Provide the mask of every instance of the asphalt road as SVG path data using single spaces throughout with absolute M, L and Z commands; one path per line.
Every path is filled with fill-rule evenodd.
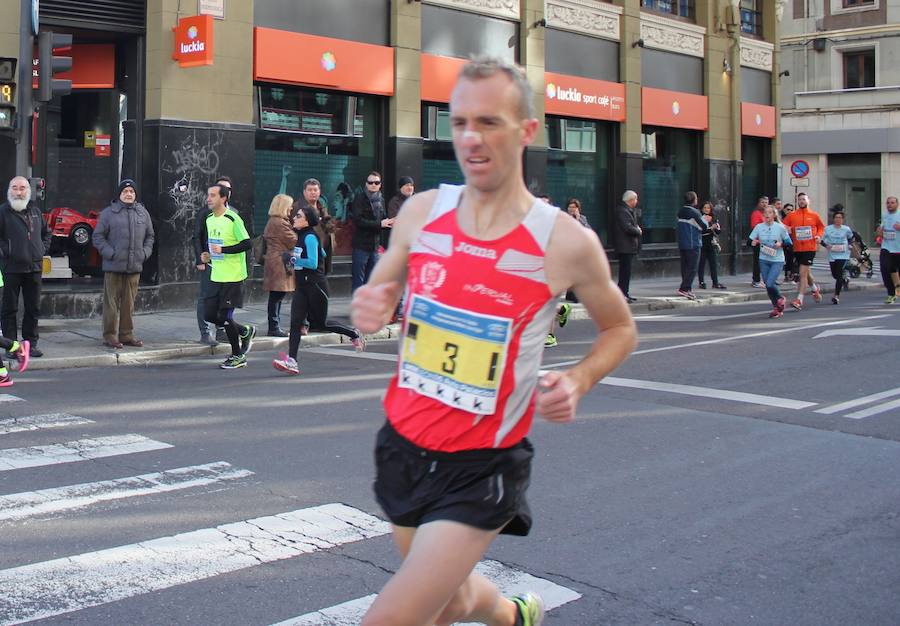
M 531 435 L 536 451 L 530 499 L 536 522 L 530 538 L 499 538 L 489 553 L 494 573 L 514 585 L 543 585 L 555 605 L 545 623 L 571 626 L 609 624 L 899 624 L 900 571 L 900 308 L 883 306 L 875 293 L 848 293 L 841 305 L 820 304 L 770 321 L 761 302 L 638 318 L 641 340 L 636 355 L 582 400 L 578 421 L 565 426 L 536 422 Z M 383 420 L 379 399 L 393 369 L 394 342 L 383 342 L 359 356 L 339 346 L 301 351 L 302 377 L 281 376 L 268 365 L 274 354 L 254 351 L 247 369 L 223 372 L 208 357 L 136 367 L 26 372 L 0 401 L 0 625 L 38 620 L 46 624 L 273 624 L 340 625 L 357 623 L 351 601 L 376 593 L 399 563 L 371 493 L 373 436 Z M 558 333 L 560 346 L 546 351 L 545 368 L 562 367 L 584 353 L 595 334 L 589 322 L 572 322 Z

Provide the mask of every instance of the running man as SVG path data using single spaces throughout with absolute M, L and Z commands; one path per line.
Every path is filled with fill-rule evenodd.
M 200 234 L 202 247 L 201 262 L 211 266 L 210 285 L 204 300 L 204 312 L 206 321 L 225 327 L 225 332 L 232 349 L 232 353 L 219 367 L 223 369 L 234 369 L 247 366 L 246 354 L 250 351 L 257 330 L 251 325 L 241 325 L 233 319 L 234 309 L 243 307 L 243 283 L 247 276 L 246 252 L 251 248 L 251 241 L 241 217 L 226 205 L 231 190 L 221 183 L 208 188 L 207 204 L 211 212 L 207 215 Z
M 844 211 L 836 210 L 833 214 L 833 223 L 825 228 L 821 243 L 828 251 L 828 259 L 832 276 L 835 280 L 834 294 L 831 300 L 832 304 L 839 305 L 841 292 L 844 285 L 844 269 L 850 257 L 850 246 L 853 236 L 853 230 L 844 224 Z
M 527 535 L 531 519 L 525 498 L 533 449 L 526 437 L 535 411 L 550 422 L 572 422 L 579 399 L 626 358 L 636 343 L 636 329 L 626 304 L 614 282 L 599 238 L 562 212 L 534 198 L 523 183 L 522 155 L 541 128 L 533 110 L 533 93 L 522 69 L 498 60 L 483 58 L 465 64 L 450 99 L 453 146 L 467 186 L 447 186 L 412 196 L 398 216 L 389 247 L 366 285 L 356 291 L 352 305 L 352 323 L 364 333 L 376 332 L 390 320 L 405 281 L 408 292 L 397 374 L 389 385 L 384 404 L 388 420 L 377 436 L 375 494 L 393 526 L 394 539 L 404 561 L 367 612 L 362 626 L 417 626 L 475 621 L 494 626 L 536 626 L 544 620 L 542 599 L 531 593 L 503 599 L 495 585 L 472 570 L 499 533 Z M 557 310 L 557 296 L 572 286 L 596 325 L 598 337 L 587 356 L 571 369 L 538 376 L 546 330 Z
M 882 240 L 879 260 L 883 283 L 887 291 L 887 297 L 884 304 L 892 304 L 896 303 L 897 287 L 895 278 L 900 270 L 900 211 L 898 211 L 898 198 L 891 196 L 886 199 L 886 211 L 883 215 L 881 223 L 876 234 Z
M 808 285 L 816 302 L 821 302 L 821 292 L 813 277 L 812 266 L 816 252 L 816 248 L 824 232 L 824 225 L 820 217 L 809 206 L 809 196 L 802 191 L 797 198 L 797 209 L 785 217 L 783 223 L 788 230 L 792 240 L 795 260 L 799 267 L 799 279 L 797 297 L 790 303 L 795 310 L 802 310 L 803 301 Z

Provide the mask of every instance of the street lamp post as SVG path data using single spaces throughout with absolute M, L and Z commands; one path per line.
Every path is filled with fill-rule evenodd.
M 20 0 L 20 38 L 18 70 L 18 96 L 16 130 L 16 174 L 30 178 L 31 174 L 31 162 L 30 157 L 33 108 L 32 90 L 33 54 L 33 32 L 37 30 L 36 11 L 37 0 Z

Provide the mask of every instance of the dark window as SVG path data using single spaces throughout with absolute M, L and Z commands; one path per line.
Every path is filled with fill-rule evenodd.
M 869 5 L 870 6 L 874 5 L 874 0 L 842 0 L 842 4 L 843 8 L 851 8 Z
M 641 7 L 654 11 L 691 20 L 695 20 L 695 4 L 694 0 L 641 0 Z
M 875 51 L 871 49 L 857 52 L 846 52 L 843 54 L 844 60 L 844 88 L 849 89 L 871 87 L 875 87 Z
M 642 243 L 675 243 L 675 230 L 677 223 L 677 211 L 682 205 L 682 199 L 685 191 L 697 189 L 696 167 L 699 150 L 699 139 L 702 135 L 696 132 L 671 128 L 644 127 L 642 133 L 643 177 L 643 196 L 640 200 L 643 234 Z
M 740 8 L 741 24 L 741 31 L 747 34 L 762 37 L 762 0 L 741 0 Z

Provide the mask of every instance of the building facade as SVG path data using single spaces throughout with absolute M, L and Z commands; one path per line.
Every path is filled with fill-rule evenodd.
M 813 205 L 823 217 L 838 203 L 845 207 L 848 222 L 871 246 L 885 196 L 900 194 L 900 65 L 894 64 L 900 57 L 900 3 L 895 0 L 805 0 L 794 2 L 786 9 L 781 36 L 782 66 L 789 74 L 782 77 L 782 179 L 786 195 L 806 190 L 813 199 Z M 797 161 L 809 163 L 808 187 L 792 186 L 791 165 Z
M 387 197 L 400 176 L 413 176 L 419 190 L 462 180 L 452 152 L 447 101 L 458 67 L 473 54 L 491 54 L 523 65 L 536 92 L 535 105 L 546 130 L 525 156 L 526 183 L 533 192 L 547 192 L 559 206 L 577 196 L 591 225 L 607 243 L 612 209 L 626 188 L 638 191 L 645 237 L 635 268 L 636 275 L 677 274 L 676 215 L 684 192 L 692 189 L 712 201 L 723 226 L 723 269 L 743 265 L 747 215 L 759 194 L 777 194 L 780 140 L 776 102 L 779 98 L 779 21 L 785 0 L 381 0 L 90 0 L 41 0 L 41 29 L 73 33 L 73 92 L 39 108 L 34 126 L 33 175 L 47 179 L 46 210 L 63 205 L 84 213 L 106 206 L 120 177 L 134 177 L 157 230 L 157 249 L 145 272 L 141 303 L 146 307 L 183 305 L 193 295 L 195 275 L 190 235 L 207 186 L 222 174 L 235 180 L 234 204 L 256 231 L 262 228 L 272 195 L 283 191 L 299 198 L 304 179 L 319 178 L 328 208 L 341 221 L 369 171 L 383 171 Z M 214 12 L 205 61 L 186 65 L 175 60 L 178 21 L 202 10 Z M 18 49 L 18 19 L 0 24 L 0 56 L 15 56 Z M 0 136 L 0 170 L 11 177 L 14 145 Z M 337 232 L 337 254 L 349 253 L 350 224 Z M 19 0 L 0 0 L 2 14 L 17 17 Z M 72 298 L 54 312 L 82 313 Z M 193 51 L 200 44 L 187 39 L 179 50 Z M 110 141 L 108 151 L 96 148 L 97 138 Z

